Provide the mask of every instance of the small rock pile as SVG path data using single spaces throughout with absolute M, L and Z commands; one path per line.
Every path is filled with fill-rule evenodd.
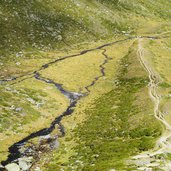
M 20 150 L 21 154 L 25 156 L 17 159 L 11 163 L 10 163 L 5 166 L 4 167 L 0 165 L 0 171 L 29 171 L 33 164 L 34 160 L 34 158 L 37 158 L 35 157 L 40 155 L 40 154 L 48 151 L 59 147 L 59 143 L 57 139 L 57 136 L 45 135 L 47 136 L 40 136 L 39 139 L 38 144 L 37 146 L 32 144 L 32 146 L 23 146 Z M 33 170 L 36 171 L 40 171 L 42 170 L 38 167 L 37 167 Z
M 1 166 L 0 165 L 1 170 L 8 171 L 29 171 L 30 167 L 31 168 L 33 161 L 33 157 L 25 157 L 17 159 L 15 163 L 11 163 L 6 165 L 5 167 Z

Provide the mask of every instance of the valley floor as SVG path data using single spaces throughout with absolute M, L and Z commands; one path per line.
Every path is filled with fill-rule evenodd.
M 0 99 L 1 111 L 0 120 L 0 139 L 1 143 L 0 152 L 0 159 L 3 165 L 0 169 L 5 170 L 5 168 L 10 171 L 10 167 L 23 170 L 48 171 L 63 171 L 78 170 L 89 171 L 116 170 L 120 171 L 125 170 L 168 170 L 171 166 L 171 118 L 171 61 L 170 56 L 171 44 L 170 31 L 162 34 L 125 37 L 121 37 L 111 43 L 100 42 L 82 51 L 73 51 L 69 53 L 60 53 L 58 57 L 55 52 L 47 54 L 50 58 L 43 58 L 36 63 L 36 59 L 31 59 L 35 68 L 27 67 L 22 74 L 18 74 L 26 66 L 18 63 L 18 70 L 16 75 L 1 80 L 0 88 L 2 93 Z

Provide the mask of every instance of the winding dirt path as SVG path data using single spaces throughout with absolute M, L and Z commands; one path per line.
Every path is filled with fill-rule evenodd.
M 148 73 L 150 82 L 149 83 L 149 94 L 154 104 L 154 114 L 157 120 L 158 120 L 163 123 L 164 127 L 165 125 L 165 130 L 162 135 L 158 140 L 154 149 L 146 152 L 144 152 L 138 155 L 133 157 L 134 160 L 138 160 L 138 163 L 142 163 L 141 164 L 143 167 L 140 167 L 139 170 L 146 170 L 154 168 L 152 167 L 157 167 L 164 170 L 169 171 L 167 170 L 171 169 L 171 161 L 170 161 L 166 159 L 161 159 L 155 160 L 157 159 L 157 155 L 164 154 L 164 155 L 170 152 L 171 152 L 171 142 L 169 142 L 169 140 L 171 137 L 171 125 L 165 120 L 164 115 L 160 110 L 160 107 L 161 97 L 158 91 L 158 86 L 162 81 L 161 77 L 153 69 L 150 65 L 150 63 L 145 59 L 144 50 L 142 44 L 143 39 L 138 38 L 138 47 L 137 54 L 139 58 L 140 62 L 147 72 Z M 143 162 L 144 158 L 147 161 L 152 161 L 153 159 L 153 164 L 145 164 L 147 163 L 146 161 L 143 165 L 144 160 Z

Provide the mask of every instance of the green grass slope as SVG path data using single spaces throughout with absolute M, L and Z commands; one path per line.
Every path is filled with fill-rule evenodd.
M 37 67 L 41 66 L 40 62 L 39 59 L 46 59 L 51 60 L 55 55 L 47 55 L 47 52 L 53 52 L 57 50 L 62 50 L 66 51 L 77 48 L 78 49 L 81 43 L 86 43 L 100 40 L 104 40 L 107 42 L 114 37 L 122 35 L 136 35 L 160 33 L 169 29 L 171 13 L 170 15 L 171 2 L 162 0 L 153 1 L 147 0 L 148 1 L 134 0 L 129 1 L 125 0 L 113 0 L 109 1 L 99 0 L 69 0 L 65 1 L 61 0 L 42 1 L 38 0 L 31 1 L 27 0 L 19 1 L 10 0 L 10 1 L 5 0 L 0 2 L 0 61 L 1 59 L 0 68 L 0 79 L 8 78 L 12 76 L 21 75 L 31 70 L 27 65 L 22 68 L 15 63 L 23 63 L 23 60 L 32 59 L 39 60 L 36 64 L 40 64 Z M 35 67 L 35 62 L 31 61 L 31 65 Z M 20 68 L 19 71 L 15 68 Z
M 60 57 L 75 53 L 86 48 L 96 47 L 107 42 L 122 39 L 128 36 L 133 35 L 157 34 L 162 32 L 169 31 L 171 14 L 171 0 L 56 0 L 2 0 L 0 3 L 0 80 L 14 77 L 30 73 L 39 68 L 43 65 Z M 128 157 L 153 147 L 156 139 L 161 134 L 162 130 L 161 126 L 157 121 L 153 124 L 153 106 L 148 96 L 147 88 L 148 80 L 147 76 L 136 57 L 137 49 L 137 44 L 134 44 L 127 55 L 125 51 L 129 46 L 130 41 L 123 46 L 119 44 L 115 47 L 110 49 L 113 63 L 104 69 L 110 70 L 111 78 L 104 77 L 103 81 L 107 80 L 104 85 L 100 81 L 96 83 L 100 88 L 96 90 L 92 88 L 92 93 L 88 98 L 93 101 L 95 97 L 98 97 L 96 102 L 90 102 L 93 108 L 88 108 L 84 113 L 86 118 L 84 122 L 79 125 L 81 118 L 77 118 L 75 123 L 78 127 L 73 131 L 66 126 L 66 130 L 74 136 L 70 139 L 64 138 L 67 142 L 62 142 L 58 152 L 54 151 L 54 158 L 49 162 L 51 154 L 47 157 L 49 165 L 42 163 L 41 166 L 50 171 L 62 168 L 70 171 L 72 166 L 77 170 L 102 170 L 116 168 L 126 169 L 125 162 Z M 66 108 L 69 102 L 54 86 L 39 81 L 32 78 L 30 78 L 19 83 L 15 82 L 4 83 L 0 84 L 0 139 L 1 143 L 0 154 L 0 161 L 5 160 L 8 154 L 8 147 L 35 131 L 48 126 L 56 116 L 60 115 Z M 58 82 L 68 89 L 77 90 L 83 84 L 82 80 L 90 81 L 90 75 L 99 74 L 99 66 L 102 62 L 103 55 L 99 55 L 100 51 L 81 55 L 81 59 L 86 56 L 86 62 L 74 58 L 71 60 L 66 60 L 59 65 L 53 65 L 42 72 L 45 76 L 54 78 Z M 115 85 L 110 90 L 108 89 L 114 81 L 113 75 L 116 75 L 116 67 L 123 56 L 122 64 L 118 66 L 117 79 L 119 82 L 119 86 Z M 65 149 L 71 141 L 75 141 L 72 149 L 73 153 L 68 153 Z M 77 161 L 81 159 L 85 166 L 78 165 Z M 70 79 L 74 80 L 72 85 Z M 81 73 L 80 68 L 85 72 Z M 94 59 L 99 56 L 99 60 Z M 20 79 L 25 79 L 28 75 Z M 104 92 L 99 95 L 100 91 Z M 9 83 L 17 83 L 12 85 Z
M 8 1 L 5 0 L 0 2 L 0 55 L 1 59 L 7 59 L 12 52 L 12 58 L 15 58 L 14 52 L 37 50 L 44 50 L 57 49 L 81 42 L 95 40 L 102 38 L 107 38 L 117 33 L 131 33 L 135 32 L 142 22 L 148 19 L 159 22 L 169 19 L 171 16 L 170 10 L 171 2 L 162 0 L 152 1 L 133 0 L 129 1 L 125 0 L 85 0 L 70 0 L 66 1 L 60 0 L 52 0 L 50 1 L 46 0 L 42 1 L 36 0 L 28 1 L 30 0 L 16 1 L 12 0 Z

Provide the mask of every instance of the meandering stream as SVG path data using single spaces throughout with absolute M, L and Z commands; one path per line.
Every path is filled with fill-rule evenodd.
M 40 130 L 29 135 L 23 139 L 9 147 L 9 155 L 7 160 L 0 163 L 4 166 L 10 163 L 16 163 L 18 164 L 20 158 L 31 156 L 31 157 L 35 158 L 36 149 L 35 148 L 31 154 L 28 149 L 29 148 L 25 148 L 24 152 L 22 149 L 27 145 L 28 141 L 29 141 L 37 137 L 41 137 L 50 135 L 53 131 L 55 130 L 57 125 L 60 132 L 63 137 L 65 134 L 65 129 L 62 125 L 61 122 L 64 117 L 73 113 L 75 108 L 77 104 L 80 99 L 86 96 L 91 92 L 90 88 L 96 84 L 96 83 L 100 78 L 105 76 L 105 66 L 111 58 L 106 54 L 106 49 L 104 49 L 104 48 L 112 45 L 118 43 L 137 38 L 137 36 L 135 37 L 131 37 L 121 40 L 116 41 L 111 43 L 105 44 L 101 46 L 83 51 L 77 54 L 66 56 L 43 65 L 42 66 L 41 68 L 37 70 L 27 74 L 16 77 L 12 77 L 8 79 L 1 80 L 1 83 L 4 83 L 14 81 L 16 81 L 11 84 L 18 84 L 16 83 L 26 80 L 24 79 L 34 78 L 47 84 L 50 84 L 56 87 L 70 102 L 68 106 L 64 112 L 59 116 L 54 119 L 48 128 L 44 128 Z M 56 83 L 55 81 L 48 78 L 43 77 L 39 72 L 42 70 L 44 70 L 55 63 L 62 61 L 66 59 L 80 56 L 87 53 L 96 50 L 101 50 L 103 55 L 104 59 L 103 63 L 99 66 L 100 74 L 94 78 L 90 84 L 84 87 L 86 89 L 87 93 L 81 94 L 77 92 L 73 92 L 64 89 L 62 84 Z M 149 39 L 153 38 L 154 39 L 158 39 L 162 37 L 143 36 L 139 36 L 139 38 L 145 38 Z M 56 137 L 55 141 L 58 138 Z M 48 140 L 47 143 L 49 142 Z
M 25 148 L 25 150 L 23 151 L 21 150 L 23 147 L 27 145 L 28 141 L 29 141 L 34 138 L 39 137 L 45 136 L 49 135 L 49 140 L 50 138 L 50 134 L 56 129 L 56 125 L 58 125 L 58 129 L 59 129 L 62 136 L 66 135 L 65 134 L 65 130 L 61 123 L 61 121 L 65 116 L 70 115 L 74 112 L 74 106 L 75 108 L 78 102 L 81 98 L 86 96 L 90 93 L 90 89 L 101 77 L 105 76 L 105 64 L 107 64 L 110 59 L 106 53 L 106 49 L 103 49 L 99 48 L 102 50 L 102 54 L 104 57 L 104 61 L 99 67 L 101 75 L 95 77 L 90 84 L 85 87 L 85 88 L 87 91 L 87 93 L 82 94 L 74 92 L 69 91 L 64 89 L 62 85 L 62 84 L 57 83 L 50 79 L 46 78 L 45 78 L 37 71 L 34 72 L 34 78 L 40 81 L 44 82 L 48 84 L 52 84 L 54 86 L 70 101 L 69 105 L 65 111 L 59 116 L 55 118 L 48 128 L 45 128 L 33 133 L 16 143 L 9 147 L 9 153 L 10 153 L 7 160 L 1 162 L 3 166 L 13 162 L 18 164 L 20 158 L 33 156 L 32 157 L 34 158 L 35 156 L 36 149 L 30 153 L 31 152 L 27 149 L 31 147 Z M 49 65 L 48 63 L 48 66 L 46 65 L 47 68 Z

